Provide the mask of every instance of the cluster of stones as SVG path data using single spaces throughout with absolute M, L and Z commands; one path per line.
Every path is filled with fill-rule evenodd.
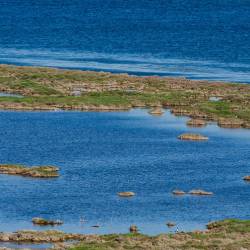
M 59 168 L 52 166 L 40 166 L 28 167 L 20 165 L 13 165 L 5 164 L 1 164 L 0 167 L 0 174 L 17 175 L 24 176 L 24 177 L 43 178 L 54 178 L 59 176 Z

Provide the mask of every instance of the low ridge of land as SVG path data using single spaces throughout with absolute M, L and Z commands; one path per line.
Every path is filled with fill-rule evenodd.
M 21 231 L 10 233 L 0 232 L 0 241 L 18 243 L 54 243 L 53 249 L 87 250 L 93 250 L 134 249 L 157 250 L 189 249 L 220 250 L 245 250 L 250 249 L 250 220 L 243 220 L 229 219 L 208 224 L 207 229 L 208 230 L 191 232 L 188 233 L 182 232 L 167 234 L 163 234 L 155 236 L 149 236 L 137 233 L 121 234 L 99 235 L 72 234 L 54 230 L 40 231 Z M 73 240 L 76 242 L 69 242 Z
M 0 65 L 0 92 L 3 92 L 22 95 L 22 98 L 13 96 L 4 97 L 0 97 L 0 109 L 27 110 L 55 110 L 59 109 L 68 110 L 96 110 L 100 111 L 123 110 L 127 110 L 136 107 L 162 107 L 171 109 L 172 113 L 176 115 L 185 115 L 197 119 L 217 121 L 219 126 L 223 127 L 234 128 L 241 127 L 250 128 L 250 85 L 246 84 L 239 84 L 190 80 L 182 78 L 172 78 L 152 76 L 153 77 L 144 77 L 130 76 L 126 74 L 115 74 L 103 72 L 68 70 L 34 67 L 21 67 L 4 65 Z

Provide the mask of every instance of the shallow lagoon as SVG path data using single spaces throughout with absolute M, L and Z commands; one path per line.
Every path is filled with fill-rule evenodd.
M 52 219 L 62 219 L 66 224 L 54 228 L 70 232 L 93 233 L 127 232 L 130 224 L 137 224 L 143 233 L 154 234 L 176 230 L 176 228 L 168 229 L 166 225 L 167 220 L 176 222 L 179 230 L 188 230 L 203 229 L 208 221 L 235 217 L 249 220 L 250 185 L 241 180 L 243 176 L 250 174 L 250 131 L 239 129 L 223 129 L 211 124 L 204 128 L 188 128 L 185 124 L 186 118 L 175 117 L 168 113 L 161 117 L 150 116 L 146 110 L 133 110 L 129 112 L 24 112 L 0 112 L 0 163 L 17 163 L 31 165 L 55 165 L 61 167 L 61 177 L 53 180 L 39 180 L 14 176 L 0 175 L 0 231 L 14 231 L 20 229 L 42 229 L 32 225 L 31 218 L 39 216 Z M 210 197 L 195 197 L 191 196 L 175 197 L 171 192 L 175 187 L 188 191 L 195 188 L 201 188 L 216 193 Z M 176 139 L 179 134 L 192 131 L 201 133 L 210 137 L 208 142 L 187 142 Z M 138 195 L 130 199 L 120 199 L 116 192 L 132 190 Z M 86 223 L 80 224 L 80 217 L 85 217 Z M 90 227 L 99 224 L 100 228 Z

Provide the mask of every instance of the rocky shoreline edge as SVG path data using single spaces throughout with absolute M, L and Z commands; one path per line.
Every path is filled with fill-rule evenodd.
M 194 126 L 198 127 L 205 126 L 207 121 L 213 121 L 218 123 L 218 126 L 225 128 L 250 128 L 250 84 L 214 82 L 202 80 L 191 80 L 183 78 L 175 78 L 151 76 L 147 77 L 141 77 L 124 74 L 117 74 L 101 72 L 74 70 L 68 70 L 40 67 L 21 67 L 6 65 L 0 65 L 0 76 L 2 80 L 0 84 L 0 92 L 12 94 L 11 96 L 0 96 L 0 110 L 33 111 L 53 111 L 64 110 L 87 111 L 125 111 L 135 108 L 151 108 L 150 114 L 156 116 L 162 115 L 162 108 L 169 109 L 175 116 L 187 116 L 194 120 L 188 123 L 188 126 Z M 13 96 L 13 94 L 21 95 L 18 97 Z
M 221 221 L 209 223 L 207 226 L 207 230 L 188 232 L 180 232 L 157 235 L 158 236 L 149 236 L 141 234 L 135 231 L 127 234 L 94 235 L 76 234 L 53 230 L 41 231 L 22 230 L 20 231 L 10 233 L 0 232 L 0 242 L 9 242 L 21 244 L 30 243 L 34 244 L 45 243 L 52 243 L 54 249 L 113 249 L 184 249 L 243 249 L 249 249 L 250 243 L 250 220 L 227 219 Z

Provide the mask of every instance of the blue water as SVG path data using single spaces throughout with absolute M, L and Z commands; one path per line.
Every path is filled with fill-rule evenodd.
M 17 163 L 31 165 L 55 165 L 61 167 L 60 178 L 46 180 L 0 175 L 0 231 L 14 231 L 20 229 L 41 229 L 33 226 L 30 219 L 40 216 L 50 219 L 62 219 L 66 224 L 55 228 L 69 232 L 96 233 L 126 232 L 131 224 L 137 224 L 143 233 L 154 234 L 176 230 L 167 228 L 166 222 L 172 221 L 177 223 L 179 230 L 188 230 L 203 229 L 208 221 L 226 218 L 236 218 L 249 219 L 250 185 L 243 181 L 242 177 L 250 174 L 249 158 L 250 152 L 250 131 L 239 129 L 223 129 L 211 124 L 204 128 L 189 128 L 185 126 L 186 118 L 178 118 L 166 113 L 161 117 L 150 116 L 146 110 L 133 110 L 129 112 L 116 112 L 112 113 L 90 112 L 0 112 L 0 163 Z M 171 191 L 177 188 L 187 191 L 198 188 L 214 192 L 214 196 L 200 197 L 189 196 L 177 197 L 172 195 Z M 199 132 L 211 138 L 206 142 L 190 142 L 177 140 L 177 136 L 184 132 Z M 116 196 L 119 191 L 134 191 L 137 195 L 130 199 L 123 199 Z M 80 217 L 84 217 L 86 223 L 80 224 Z M 93 228 L 92 225 L 100 225 L 100 228 Z
M 9 63 L 21 65 L 36 65 L 99 70 L 117 72 L 127 72 L 132 74 L 145 75 L 155 74 L 159 75 L 182 76 L 194 79 L 201 79 L 233 81 L 250 83 L 250 0 L 218 0 L 214 1 L 206 0 L 145 0 L 139 1 L 125 0 L 13 0 L 1 1 L 0 3 L 0 63 Z

